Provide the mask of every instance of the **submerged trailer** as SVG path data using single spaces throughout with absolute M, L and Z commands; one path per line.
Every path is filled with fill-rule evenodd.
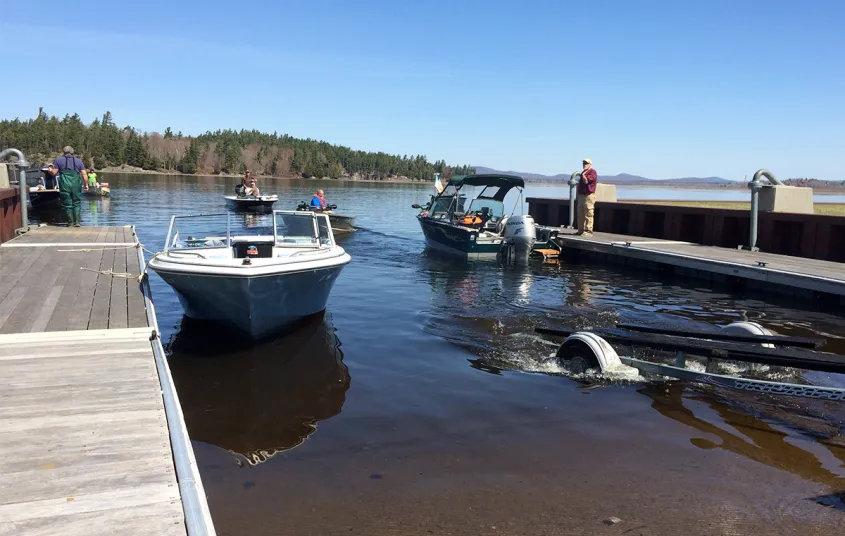
M 563 366 L 576 373 L 596 368 L 609 377 L 635 379 L 642 372 L 751 392 L 836 401 L 845 400 L 845 389 L 741 377 L 716 373 L 720 360 L 834 373 L 845 373 L 845 356 L 818 350 L 825 343 L 824 339 L 778 336 L 755 322 L 737 322 L 718 329 L 698 331 L 668 329 L 630 324 L 618 324 L 616 328 L 597 329 L 582 331 L 567 329 L 535 328 L 536 332 L 547 335 L 566 337 L 555 355 Z M 634 348 L 646 348 L 666 352 L 674 352 L 674 362 L 670 364 L 658 361 L 619 356 L 611 343 Z M 689 356 L 705 357 L 705 371 L 690 368 Z

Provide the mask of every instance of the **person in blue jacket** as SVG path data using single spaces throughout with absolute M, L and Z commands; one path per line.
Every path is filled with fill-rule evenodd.
M 324 191 L 320 188 L 312 197 L 310 204 L 310 207 L 313 209 L 323 210 L 327 207 L 326 202 L 324 195 Z

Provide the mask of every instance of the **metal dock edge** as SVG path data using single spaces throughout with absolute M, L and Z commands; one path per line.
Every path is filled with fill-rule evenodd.
M 182 503 L 184 511 L 187 532 L 189 536 L 216 536 L 206 496 L 193 451 L 176 389 L 161 341 L 161 336 L 156 317 L 149 280 L 144 271 L 146 264 L 142 248 L 138 248 L 137 253 L 142 275 L 141 283 L 150 326 L 154 331 L 151 341 L 162 392 Z M 132 232 L 136 242 L 140 243 L 133 225 Z
M 592 237 L 583 237 L 561 233 L 556 240 L 563 249 L 582 251 L 617 259 L 671 266 L 693 272 L 680 274 L 731 277 L 753 281 L 770 290 L 797 290 L 836 296 L 845 302 L 845 264 L 767 253 L 742 251 L 712 246 L 704 246 L 691 243 L 603 233 L 597 233 Z

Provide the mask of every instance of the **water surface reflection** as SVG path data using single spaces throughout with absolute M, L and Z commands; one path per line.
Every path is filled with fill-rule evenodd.
M 683 381 L 644 385 L 637 392 L 653 400 L 651 407 L 666 417 L 703 433 L 702 437 L 691 438 L 690 443 L 703 450 L 721 449 L 768 466 L 795 474 L 803 479 L 821 484 L 834 491 L 845 490 L 845 439 L 839 435 L 841 423 L 832 418 L 837 412 L 839 403 L 819 402 L 814 409 L 783 408 L 781 404 L 773 405 L 772 401 L 783 403 L 782 399 L 759 396 L 745 396 L 731 392 L 732 400 L 721 399 L 719 391 L 706 392 L 690 389 Z M 740 403 L 748 404 L 744 410 L 738 407 Z
M 169 360 L 192 440 L 210 443 L 236 454 L 251 466 L 262 463 L 278 453 L 298 446 L 317 429 L 317 423 L 340 413 L 351 381 L 335 331 L 328 316 L 318 315 L 307 319 L 291 331 L 277 338 L 256 346 L 245 345 L 234 336 L 229 343 L 216 327 L 184 318 L 179 332 L 171 338 Z

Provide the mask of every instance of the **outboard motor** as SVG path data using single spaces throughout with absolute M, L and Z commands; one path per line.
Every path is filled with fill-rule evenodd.
M 516 260 L 527 260 L 536 241 L 536 226 L 533 217 L 529 215 L 512 215 L 504 223 L 504 228 L 502 235 L 509 249 L 513 248 L 513 258 Z

